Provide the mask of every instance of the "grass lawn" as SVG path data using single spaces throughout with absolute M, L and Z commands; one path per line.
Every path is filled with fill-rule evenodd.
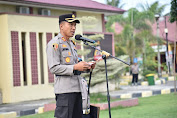
M 107 103 L 107 96 L 104 95 L 100 93 L 93 93 L 91 94 L 90 95 L 90 102 L 95 104 L 98 103 Z M 116 98 L 114 98 L 109 99 L 112 101 L 117 101 L 122 99 L 119 98 L 114 99 Z
M 138 106 L 130 107 L 123 108 L 123 107 L 112 108 L 111 111 L 112 118 L 177 118 L 177 95 L 175 95 L 172 93 L 173 94 L 161 95 L 144 98 L 139 98 L 139 104 Z M 54 112 L 52 111 L 53 112 L 48 112 L 41 114 L 27 116 L 21 117 L 19 118 L 53 118 L 53 116 Z M 109 118 L 108 110 L 105 110 L 100 112 L 100 118 Z

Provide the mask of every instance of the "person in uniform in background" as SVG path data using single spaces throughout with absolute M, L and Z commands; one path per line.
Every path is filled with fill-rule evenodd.
M 132 85 L 138 85 L 138 78 L 139 68 L 137 64 L 137 62 L 135 62 L 131 67 L 132 74 L 133 76 L 132 81 Z
M 72 14 L 67 14 L 59 16 L 59 23 L 60 33 L 55 37 L 51 40 L 48 42 L 46 50 L 47 54 L 48 66 L 51 73 L 55 75 L 54 88 L 54 90 L 56 98 L 56 107 L 54 116 L 57 118 L 82 118 L 82 98 L 81 94 L 82 90 L 82 83 L 79 70 L 80 71 L 85 71 L 92 68 L 92 70 L 95 66 L 95 64 L 91 65 L 90 66 L 87 62 L 81 61 L 83 62 L 78 62 L 78 57 L 76 48 L 75 43 L 69 38 L 74 36 L 76 28 L 76 24 L 81 22 Z

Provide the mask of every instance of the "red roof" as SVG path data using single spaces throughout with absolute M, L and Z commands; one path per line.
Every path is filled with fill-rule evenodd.
M 166 20 L 168 32 L 168 41 L 173 42 L 174 42 L 175 38 L 175 30 L 176 22 L 172 23 L 169 22 L 169 16 L 167 16 Z M 159 20 L 159 27 L 160 31 L 159 32 L 159 36 L 165 40 L 166 40 L 166 35 L 164 30 L 165 28 L 165 19 L 163 20 Z M 157 32 L 156 33 L 157 29 L 156 30 L 157 26 L 156 21 L 152 26 L 153 32 L 154 35 L 158 35 L 156 34 Z
M 40 3 L 50 5 L 54 5 L 57 6 L 55 5 L 66 7 L 66 8 L 69 7 L 78 8 L 78 10 L 85 10 L 83 9 L 89 10 L 102 12 L 113 13 L 122 13 L 126 11 L 119 8 L 104 4 L 96 2 L 97 1 L 87 0 L 23 0 L 26 1 L 29 3 Z M 42 4 L 38 4 L 40 5 Z

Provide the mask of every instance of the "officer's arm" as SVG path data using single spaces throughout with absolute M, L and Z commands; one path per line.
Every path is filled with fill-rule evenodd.
M 58 45 L 55 43 L 49 43 L 47 46 L 47 50 L 46 48 L 47 54 L 48 64 L 50 71 L 52 74 L 61 75 L 73 75 L 73 71 L 74 65 L 61 65 L 60 60 L 60 55 L 59 46 L 57 49 L 57 45 L 55 49 L 53 46 L 54 44 Z

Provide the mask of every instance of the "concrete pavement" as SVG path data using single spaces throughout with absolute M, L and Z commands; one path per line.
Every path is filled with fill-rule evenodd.
M 140 86 L 142 85 L 133 86 L 129 85 L 125 86 L 120 86 L 120 89 L 122 90 L 114 91 L 110 92 L 110 96 L 112 97 L 121 98 L 122 95 L 129 95 L 132 97 L 130 98 L 142 97 L 142 93 L 143 93 L 151 91 L 152 93 L 152 95 L 163 94 L 165 94 L 164 90 L 165 91 L 166 91 L 170 90 L 170 94 L 172 92 L 174 92 L 174 81 L 167 81 L 166 84 L 157 85 L 147 86 Z

